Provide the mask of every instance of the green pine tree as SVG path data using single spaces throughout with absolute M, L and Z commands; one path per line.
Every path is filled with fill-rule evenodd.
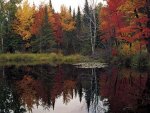
M 47 52 L 52 51 L 53 47 L 54 47 L 55 43 L 53 32 L 51 25 L 51 24 L 48 19 L 49 18 L 48 15 L 48 10 L 46 5 L 45 8 L 45 13 L 44 20 L 41 30 L 41 39 L 40 44 L 41 48 L 41 52 Z
M 0 3 L 0 43 L 1 41 L 0 46 L 1 44 L 0 52 L 3 52 L 4 48 L 4 45 L 3 40 L 4 42 L 5 28 L 4 23 L 6 19 L 5 15 L 4 4 L 4 0 L 1 0 Z
M 85 0 L 84 11 L 83 9 L 84 14 L 83 19 L 84 24 L 87 25 L 89 24 L 90 11 L 90 10 L 88 2 L 88 0 Z
M 6 30 L 6 34 L 4 40 L 4 51 L 7 52 L 14 52 L 15 50 L 19 50 L 21 51 L 24 44 L 23 43 L 20 39 L 18 35 L 14 32 L 12 25 L 15 19 L 16 19 L 15 15 L 18 7 L 17 5 L 20 3 L 21 3 L 22 0 L 8 0 L 10 1 L 6 3 L 6 13 L 5 13 L 7 20 L 6 18 L 5 24 Z
M 52 4 L 51 0 L 49 0 L 49 6 L 52 10 L 54 14 L 55 12 L 55 11 Z
M 70 15 L 72 13 L 72 9 L 70 5 L 69 9 Z
M 75 20 L 76 16 L 75 9 L 73 11 L 73 20 Z
M 77 31 L 81 31 L 81 20 L 82 22 L 81 18 L 81 14 L 80 7 L 78 5 L 78 10 L 76 18 L 76 27 Z

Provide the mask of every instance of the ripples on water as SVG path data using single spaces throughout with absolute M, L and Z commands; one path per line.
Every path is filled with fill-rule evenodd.
M 22 66 L 18 67 L 14 66 L 8 66 L 0 67 L 0 113 L 30 113 L 28 112 L 37 113 L 98 113 L 149 113 L 150 109 L 150 76 L 149 72 L 141 72 L 131 69 L 123 68 L 119 69 L 115 67 L 108 68 L 104 69 L 78 69 L 71 65 L 60 65 L 56 66 L 44 65 L 37 65 L 35 66 Z

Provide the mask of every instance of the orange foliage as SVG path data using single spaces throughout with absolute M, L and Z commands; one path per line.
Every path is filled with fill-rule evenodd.
M 60 15 L 61 19 L 61 24 L 64 31 L 71 31 L 75 29 L 75 21 L 74 21 L 72 16 L 69 10 L 63 5 L 61 7 L 61 11 Z
M 39 10 L 37 10 L 34 16 L 35 20 L 34 18 L 34 24 L 33 22 L 31 30 L 32 34 L 37 35 L 39 35 L 42 28 L 42 26 L 44 21 L 45 11 L 46 6 L 42 6 L 42 4 L 39 8 Z M 48 8 L 48 14 L 49 22 L 52 23 L 54 22 L 53 13 L 52 14 L 52 9 Z
M 54 17 L 53 27 L 54 33 L 56 38 L 55 39 L 58 45 L 59 43 L 59 46 L 62 42 L 63 34 L 61 23 L 61 19 L 59 14 L 55 14 L 53 15 Z

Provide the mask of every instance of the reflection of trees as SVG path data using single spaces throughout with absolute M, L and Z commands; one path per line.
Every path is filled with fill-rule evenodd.
M 5 113 L 3 112 L 9 113 L 12 109 L 13 102 L 12 91 L 11 90 L 4 81 L 1 81 L 0 86 L 0 112 L 1 112 Z
M 123 112 L 128 113 L 128 112 L 137 113 L 144 113 L 146 112 L 137 110 L 137 107 L 142 105 L 141 104 L 143 99 L 142 94 L 145 94 L 144 91 L 147 86 L 146 85 L 148 78 L 147 74 L 145 73 L 141 73 L 135 70 L 133 70 L 125 68 L 120 69 L 116 68 L 112 68 L 110 71 L 111 73 L 107 70 L 101 74 L 103 75 L 101 76 L 100 77 L 100 86 L 101 88 L 100 95 L 102 95 L 102 97 L 108 97 L 110 104 L 110 106 L 111 112 L 115 113 L 119 113 Z
M 64 73 L 61 67 L 62 66 L 57 66 L 57 70 L 54 78 L 54 82 L 51 93 L 51 98 L 53 106 L 53 110 L 54 109 L 55 101 L 55 99 L 59 97 L 60 96 L 62 91 L 63 91 L 63 78 L 64 80 L 63 75 Z
M 74 90 L 76 86 L 76 81 L 70 80 L 66 80 L 65 82 L 64 80 L 63 93 L 63 101 L 66 105 L 72 98 L 73 100 L 73 96 Z
M 51 94 L 52 95 L 52 99 L 54 102 L 55 98 L 56 98 L 62 95 L 63 97 L 63 101 L 65 104 L 69 103 L 70 100 L 73 99 L 74 92 L 73 90 L 75 89 L 76 85 L 76 81 L 69 77 L 71 80 L 65 79 L 66 78 L 64 74 L 69 75 L 70 77 L 70 73 L 67 72 L 67 70 L 65 74 L 62 68 L 63 67 L 59 65 L 58 67 L 57 65 L 57 69 L 56 74 L 54 78 L 54 83 Z M 69 69 L 68 71 L 70 71 Z
M 82 83 L 81 78 L 78 78 L 76 85 L 75 93 L 75 97 L 77 92 L 78 93 L 80 102 L 82 101 L 83 93 L 83 87 L 81 81 Z
M 12 91 L 12 88 L 17 90 L 14 91 L 16 95 L 21 95 L 19 96 L 15 96 L 19 99 L 15 101 L 21 105 L 25 105 L 31 112 L 34 105 L 38 106 L 42 104 L 43 108 L 48 109 L 52 106 L 54 110 L 55 102 L 55 100 L 61 96 L 63 96 L 63 101 L 66 105 L 67 104 L 69 103 L 71 99 L 76 98 L 73 96 L 79 95 L 80 102 L 82 101 L 82 97 L 85 95 L 86 102 L 88 107 L 89 111 L 97 113 L 104 110 L 103 108 L 104 106 L 99 95 L 99 84 L 98 86 L 99 81 L 96 69 L 89 70 L 75 69 L 76 68 L 70 66 L 66 67 L 60 66 L 61 65 L 54 67 L 47 65 L 39 65 L 35 66 L 26 66 L 16 68 L 15 66 L 10 66 L 5 68 L 6 73 L 6 81 L 13 82 L 13 83 L 8 91 Z M 91 72 L 92 70 L 92 74 L 91 76 Z
M 19 80 L 16 85 L 18 86 L 18 91 L 21 96 L 21 98 L 26 105 L 29 110 L 32 111 L 33 105 L 37 105 L 37 108 L 40 104 L 41 105 L 46 109 L 48 109 L 50 108 L 52 104 L 51 95 L 51 91 L 53 83 L 53 76 L 55 75 L 51 76 L 54 70 L 53 69 L 51 74 L 50 71 L 51 67 L 46 65 L 47 66 L 43 65 L 45 66 L 37 65 L 39 66 L 32 67 L 32 66 L 24 68 L 23 69 L 25 75 L 23 76 L 22 80 Z
M 7 68 L 7 72 L 9 70 L 11 73 L 14 69 L 17 73 L 18 74 L 13 73 L 14 76 L 11 78 L 11 75 L 8 75 L 7 79 L 8 78 L 10 79 L 15 79 L 16 84 L 17 88 L 17 93 L 20 95 L 21 101 L 22 102 L 26 105 L 29 111 L 32 111 L 33 105 L 37 105 L 37 106 L 41 105 L 45 108 L 48 109 L 52 106 L 54 110 L 55 101 L 57 97 L 63 96 L 64 102 L 66 104 L 73 98 L 74 94 L 74 90 L 76 86 L 76 82 L 74 76 L 71 76 L 70 70 L 69 70 L 64 73 L 62 66 L 53 67 L 46 65 L 47 66 L 43 66 L 39 65 L 41 66 L 31 67 L 33 66 L 22 67 L 18 69 L 14 68 Z M 20 79 L 16 79 L 19 75 L 18 71 L 19 72 L 23 73 L 25 74 L 20 76 L 23 76 L 18 78 Z
M 92 73 L 91 76 L 92 74 L 91 78 L 90 83 L 91 81 L 90 85 L 90 89 L 87 89 L 85 95 L 86 100 L 87 104 L 88 110 L 90 113 L 104 113 L 108 111 L 108 106 L 105 100 L 102 100 L 102 99 L 99 94 L 99 89 L 100 91 L 99 86 L 99 81 L 98 76 L 96 72 L 96 69 L 91 69 Z
M 16 85 L 18 86 L 18 90 L 20 95 L 21 95 L 21 98 L 24 103 L 26 103 L 27 106 L 30 112 L 32 110 L 33 106 L 36 102 L 35 99 L 36 101 L 36 92 L 34 88 L 34 85 L 36 85 L 34 80 L 29 76 L 24 76 L 24 78 L 20 81 L 18 81 Z
M 136 113 L 148 113 L 150 110 L 150 75 L 148 72 L 147 79 L 144 90 L 143 91 L 141 94 L 140 98 L 137 100 L 138 105 L 137 106 L 134 110 L 135 111 L 139 111 Z
M 0 113 L 12 113 L 10 112 L 17 113 L 22 113 L 26 112 L 25 107 L 24 109 L 23 103 L 21 103 L 19 99 L 19 95 L 17 94 L 15 89 L 12 84 L 14 83 L 9 84 L 11 83 L 10 82 L 5 80 L 5 70 L 3 66 L 1 74 L 2 78 L 0 78 Z

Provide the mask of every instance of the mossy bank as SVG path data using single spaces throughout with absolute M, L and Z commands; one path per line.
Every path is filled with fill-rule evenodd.
M 88 60 L 88 58 L 84 56 L 78 54 L 70 55 L 66 56 L 62 54 L 51 53 L 45 54 L 44 53 L 42 54 L 25 53 L 20 53 L 12 54 L 8 53 L 6 54 L 0 54 L 0 65 L 8 65 L 6 64 L 14 65 L 12 64 L 16 65 L 20 65 L 18 64 L 22 65 L 35 64 L 55 64 L 70 63 L 70 64 L 73 63 L 84 62 Z

